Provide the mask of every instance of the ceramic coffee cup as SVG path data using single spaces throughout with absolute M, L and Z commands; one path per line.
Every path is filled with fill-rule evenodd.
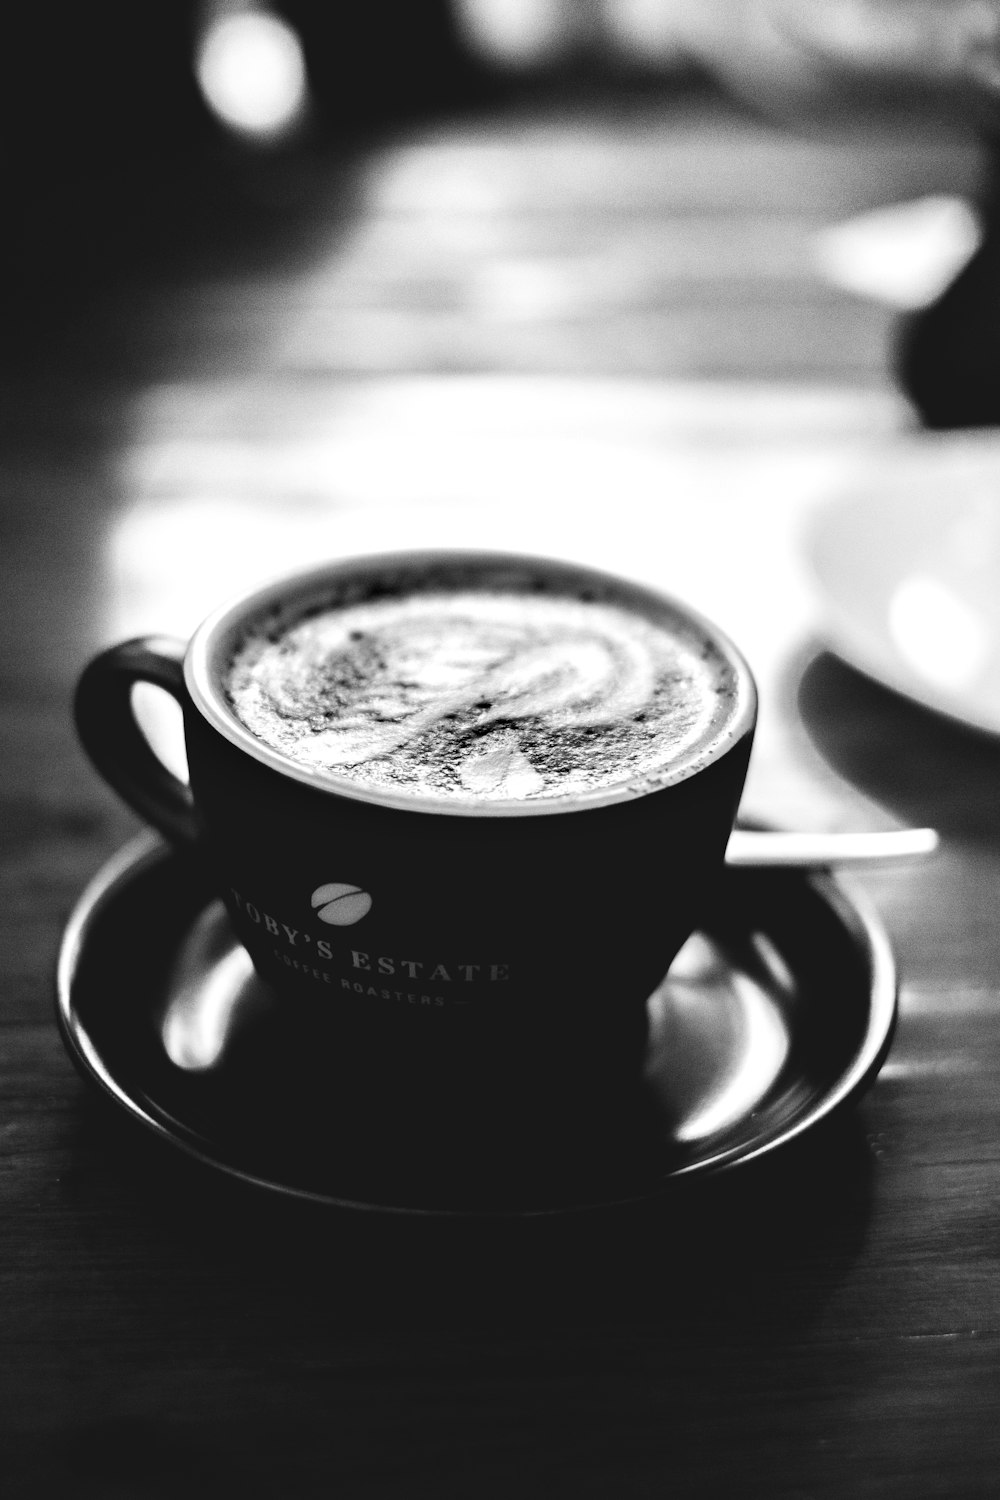
M 80 739 L 99 772 L 133 808 L 178 847 L 194 853 L 277 1004 L 293 1008 L 313 1046 L 330 1045 L 376 1078 L 419 1074 L 424 1096 L 470 1076 L 502 1090 L 528 1112 L 541 1100 L 628 1088 L 641 1071 L 647 1028 L 646 1002 L 695 925 L 723 861 L 746 775 L 756 716 L 756 690 L 745 659 L 719 629 L 681 603 L 610 575 L 558 561 L 492 553 L 420 552 L 342 560 L 246 593 L 208 616 L 187 645 L 158 637 L 129 641 L 103 652 L 82 673 L 75 704 Z M 424 616 L 443 597 L 452 616 L 487 601 L 484 634 L 456 663 L 437 709 L 424 689 L 396 715 L 410 737 L 393 768 L 398 726 L 385 736 L 385 683 L 361 717 L 377 730 L 371 771 L 336 749 L 333 764 L 318 763 L 312 730 L 321 748 L 342 732 L 315 708 L 328 685 L 335 694 L 400 649 L 411 672 L 413 643 L 435 638 Z M 304 701 L 290 703 L 293 728 L 306 742 L 272 744 L 237 713 L 240 652 L 254 660 L 276 643 L 278 665 L 291 659 Z M 141 682 L 164 688 L 183 708 L 189 783 L 166 770 L 132 711 L 132 689 Z M 379 629 L 363 612 L 336 651 L 316 641 L 315 620 L 387 601 L 403 612 L 372 656 Z M 593 609 L 615 616 L 609 639 L 595 646 L 586 632 Z M 528 681 L 509 682 L 510 658 L 524 648 Z M 284 681 L 278 689 L 280 742 L 289 705 Z M 669 701 L 675 686 L 686 707 L 677 720 Z M 448 761 L 453 752 L 465 756 L 458 779 Z M 343 665 L 359 640 L 367 657 Z M 526 647 L 519 634 L 522 614 L 531 623 Z M 488 600 L 503 598 L 499 626 Z M 541 760 L 533 737 L 543 722 Z

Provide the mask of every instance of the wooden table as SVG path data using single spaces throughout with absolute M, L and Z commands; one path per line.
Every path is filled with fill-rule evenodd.
M 822 649 L 798 542 L 811 510 L 905 441 L 913 422 L 891 379 L 892 312 L 829 286 L 810 257 L 815 231 L 886 201 L 975 185 L 976 152 L 914 131 L 835 141 L 786 137 L 706 102 L 560 101 L 499 106 L 330 149 L 294 166 L 190 169 L 149 182 L 124 221 L 144 248 L 7 359 L 0 497 L 3 530 L 0 1196 L 2 1486 L 6 1495 L 463 1496 L 988 1497 L 1000 1484 L 996 1414 L 1000 1357 L 1000 937 L 1000 754 L 862 679 Z M 878 1082 L 848 1119 L 755 1167 L 628 1211 L 525 1221 L 403 1221 L 276 1200 L 207 1171 L 143 1133 L 77 1077 L 53 1023 L 53 968 L 61 929 L 84 883 L 138 826 L 84 762 L 69 724 L 72 683 L 95 648 L 140 629 L 186 632 L 219 595 L 262 573 L 326 553 L 431 539 L 512 542 L 593 557 L 690 594 L 741 638 L 761 679 L 763 709 L 747 811 L 796 827 L 934 823 L 944 847 L 935 861 L 855 877 L 885 921 L 902 975 L 899 1032 Z

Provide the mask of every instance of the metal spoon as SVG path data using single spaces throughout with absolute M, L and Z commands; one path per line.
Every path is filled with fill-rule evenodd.
M 740 868 L 819 868 L 905 860 L 925 856 L 937 850 L 939 839 L 935 830 L 928 828 L 859 832 L 789 832 L 738 828 L 733 831 L 727 848 L 726 865 Z

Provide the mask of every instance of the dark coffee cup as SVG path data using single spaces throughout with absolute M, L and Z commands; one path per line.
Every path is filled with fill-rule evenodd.
M 606 1099 L 634 1087 L 643 1067 L 649 998 L 696 923 L 723 861 L 745 779 L 756 715 L 756 689 L 743 657 L 717 627 L 677 601 L 596 571 L 546 559 L 448 551 L 354 558 L 278 581 L 225 605 L 202 623 L 188 646 L 155 637 L 126 642 L 99 655 L 84 671 L 75 699 L 79 737 L 98 770 L 126 801 L 176 845 L 196 852 L 262 979 L 296 1018 L 310 1051 L 329 1047 L 333 1066 L 398 1100 L 406 1077 L 408 1108 L 473 1108 L 488 1095 L 516 1100 L 520 1118 L 565 1108 L 569 1099 Z M 607 604 L 710 663 L 699 690 L 704 730 L 675 746 L 664 743 L 637 771 L 612 765 L 594 784 L 540 796 L 451 796 L 406 784 L 370 784 L 336 768 L 316 769 L 258 738 L 237 715 L 231 694 L 232 658 L 249 633 L 272 637 L 318 612 L 412 591 L 545 597 Z M 190 783 L 170 773 L 155 755 L 132 709 L 132 689 L 141 682 L 165 688 L 183 709 Z

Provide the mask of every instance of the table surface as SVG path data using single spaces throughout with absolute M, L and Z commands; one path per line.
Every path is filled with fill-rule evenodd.
M 28 307 L 34 338 L 6 355 L 0 490 L 5 625 L 0 645 L 0 723 L 3 729 L 0 1045 L 0 1402 L 6 1494 L 215 1495 L 221 1485 L 267 1495 L 945 1497 L 996 1494 L 1000 1476 L 997 1406 L 1000 1357 L 1000 934 L 1000 751 L 866 681 L 824 648 L 800 544 L 811 510 L 920 441 L 891 371 L 896 311 L 825 280 L 817 237 L 834 224 L 904 198 L 975 189 L 981 165 L 969 144 L 887 127 L 837 139 L 788 135 L 707 102 L 511 100 L 358 138 L 294 163 L 231 162 L 166 174 L 136 193 L 113 231 L 64 243 L 110 268 L 70 297 Z M 319 555 L 430 540 L 508 543 L 592 558 L 689 595 L 738 635 L 760 677 L 763 715 L 745 804 L 752 816 L 813 828 L 933 824 L 944 840 L 935 860 L 854 876 L 884 921 L 900 967 L 900 1026 L 880 1079 L 846 1119 L 756 1166 L 627 1212 L 500 1222 L 403 1221 L 282 1201 L 219 1178 L 138 1129 L 76 1074 L 54 1025 L 53 972 L 60 933 L 82 887 L 139 826 L 85 763 L 69 723 L 74 678 L 99 646 L 144 629 L 185 634 L 216 599 L 255 577 Z

